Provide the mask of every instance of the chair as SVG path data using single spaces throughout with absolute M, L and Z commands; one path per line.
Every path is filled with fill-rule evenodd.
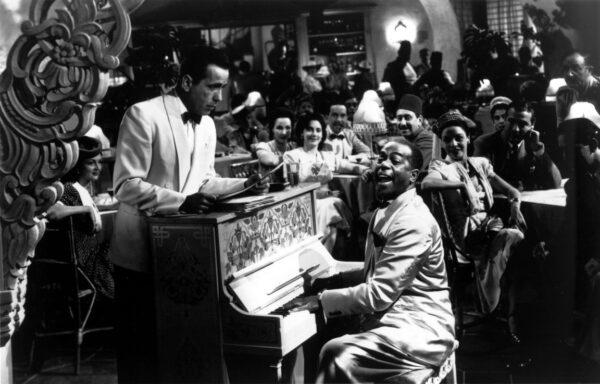
M 237 163 L 235 163 L 230 165 L 230 173 L 231 177 L 236 178 L 246 178 L 254 173 L 258 173 L 259 167 L 259 161 L 255 159 Z
M 75 345 L 74 366 L 74 373 L 79 375 L 81 356 L 81 346 L 85 335 L 93 332 L 113 330 L 114 326 L 107 326 L 89 327 L 88 325 L 96 300 L 97 291 L 93 283 L 78 265 L 78 259 L 75 245 L 73 216 L 64 219 L 58 227 L 48 227 L 43 237 L 37 246 L 36 253 L 28 272 L 29 285 L 28 300 L 34 322 L 33 340 L 30 351 L 30 370 L 38 370 L 43 362 L 36 349 L 37 340 L 55 336 L 74 336 Z M 65 320 L 71 324 L 65 325 Z
M 423 192 L 424 199 L 427 203 L 441 230 L 448 268 L 448 273 L 451 298 L 455 313 L 457 338 L 460 339 L 465 329 L 480 324 L 483 317 L 482 313 L 465 312 L 463 307 L 465 290 L 468 285 L 477 279 L 472 261 L 467 264 L 458 262 L 458 253 L 468 258 L 469 253 L 464 243 L 464 228 L 471 209 L 468 200 L 464 197 L 459 189 L 453 188 L 431 188 Z M 465 314 L 475 318 L 475 320 L 465 324 L 464 319 Z M 480 297 L 480 285 L 476 284 L 476 297 Z

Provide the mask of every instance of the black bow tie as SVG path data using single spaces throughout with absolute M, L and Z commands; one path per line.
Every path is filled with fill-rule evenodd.
M 338 139 L 342 140 L 346 137 L 342 134 L 331 134 L 330 136 L 329 134 L 329 139 L 332 140 Z
M 187 122 L 192 122 L 196 124 L 199 124 L 202 118 L 202 116 L 194 113 L 192 112 L 186 111 L 188 112 L 184 112 L 181 116 L 184 123 L 185 124 L 189 123 Z
M 384 209 L 388 207 L 390 205 L 390 201 L 377 201 L 376 203 L 376 207 L 380 209 Z

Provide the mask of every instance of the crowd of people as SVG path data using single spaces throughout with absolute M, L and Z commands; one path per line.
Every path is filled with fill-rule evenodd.
M 221 50 L 202 46 L 183 58 L 179 81 L 174 91 L 130 106 L 122 120 L 116 150 L 114 189 L 119 205 L 110 253 L 113 265 L 96 269 L 97 275 L 115 275 L 102 291 L 115 299 L 118 314 L 118 374 L 123 382 L 152 381 L 155 364 L 152 339 L 146 336 L 154 331 L 146 215 L 160 213 L 209 213 L 218 196 L 253 186 L 252 193 L 264 193 L 269 183 L 256 174 L 246 179 L 219 178 L 214 169 L 215 152 L 252 154 L 266 170 L 283 163 L 297 165 L 300 182 L 319 182 L 316 207 L 317 230 L 328 250 L 333 251 L 336 242 L 349 238 L 357 216 L 329 184 L 335 173 L 355 174 L 374 186 L 376 199 L 366 235 L 364 268 L 322 281 L 318 295 L 297 299 L 288 309 L 320 311 L 326 318 L 362 314 L 361 331 L 329 341 L 320 354 L 319 382 L 380 382 L 403 376 L 410 382 L 421 382 L 425 371 L 439 365 L 457 348 L 440 229 L 419 195 L 438 188 L 461 189 L 470 209 L 463 234 L 471 252 L 459 256 L 460 263 L 473 263 L 483 312 L 496 313 L 504 290 L 508 303 L 508 333 L 513 343 L 521 343 L 517 304 L 522 274 L 510 264 L 526 265 L 537 243 L 521 211 L 521 191 L 561 188 L 562 179 L 568 177 L 567 190 L 568 232 L 575 234 L 570 241 L 587 297 L 600 298 L 600 114 L 600 83 L 581 53 L 573 53 L 564 59 L 566 86 L 556 94 L 557 125 L 540 127 L 535 123 L 541 92 L 532 92 L 527 79 L 517 94 L 509 94 L 499 79 L 492 79 L 496 93 L 487 110 L 492 126 L 486 127 L 452 98 L 458 85 L 442 67 L 442 53 L 421 51 L 422 63 L 414 69 L 410 63 L 410 42 L 401 42 L 397 59 L 386 66 L 381 83 L 375 82 L 367 66 L 353 84 L 339 71 L 328 72 L 326 65 L 306 67 L 303 76 L 279 76 L 289 81 L 277 84 L 276 94 L 242 62 L 230 80 L 230 64 Z M 60 204 L 48 211 L 50 220 L 82 212 L 89 214 L 92 225 L 97 231 L 98 214 L 84 187 L 100 170 L 88 138 L 80 141 L 80 162 Z M 538 87 L 539 69 L 532 63 L 531 52 L 520 52 L 522 67 L 505 58 L 496 62 L 498 76 L 530 75 Z M 588 305 L 589 317 L 581 349 L 589 358 L 600 359 L 598 316 Z M 214 114 L 228 80 L 236 92 L 227 113 Z M 502 193 L 508 200 L 502 213 L 493 194 Z

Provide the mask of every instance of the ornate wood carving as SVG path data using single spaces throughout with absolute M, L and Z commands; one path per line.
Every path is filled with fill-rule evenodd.
M 35 246 L 44 233 L 45 221 L 41 218 L 44 212 L 60 198 L 64 188 L 58 179 L 75 165 L 78 155 L 78 146 L 74 139 L 84 134 L 93 122 L 97 103 L 103 98 L 107 90 L 110 70 L 119 66 L 118 56 L 126 47 L 130 38 L 131 27 L 127 9 L 142 3 L 138 0 L 125 6 L 118 0 L 33 0 L 28 21 L 21 25 L 22 34 L 9 51 L 6 70 L 0 75 L 0 226 L 2 233 L 1 247 L 2 253 L 0 307 L 1 327 L 0 346 L 5 345 L 14 331 L 23 321 L 27 266 L 34 255 Z

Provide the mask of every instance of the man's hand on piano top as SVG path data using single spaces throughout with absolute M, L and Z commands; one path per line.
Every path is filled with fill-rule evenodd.
M 320 308 L 320 304 L 318 296 L 307 296 L 305 297 L 301 297 L 294 299 L 283 306 L 283 308 L 291 312 L 303 311 L 306 310 L 312 313 L 317 312 Z
M 200 192 L 198 192 L 187 196 L 182 204 L 179 208 L 179 211 L 183 213 L 205 213 L 209 212 L 212 208 L 216 201 L 216 197 L 211 194 L 207 194 Z
M 267 177 L 263 178 L 260 174 L 253 174 L 249 177 L 248 177 L 244 184 L 244 188 L 246 188 L 253 185 L 253 186 L 250 192 L 258 195 L 267 193 L 269 189 L 269 178 Z

